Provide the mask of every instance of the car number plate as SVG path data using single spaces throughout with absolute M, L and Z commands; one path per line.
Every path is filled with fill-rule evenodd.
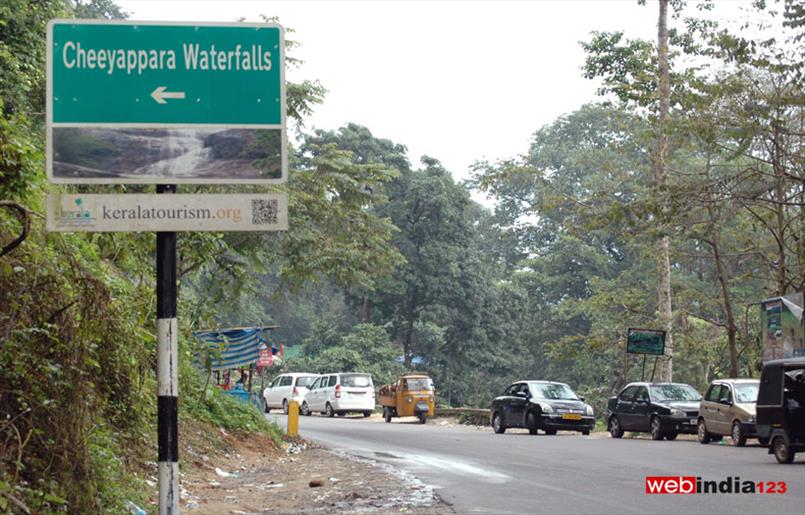
M 581 420 L 582 416 L 578 414 L 566 413 L 567 414 L 562 414 L 562 419 L 569 420 Z

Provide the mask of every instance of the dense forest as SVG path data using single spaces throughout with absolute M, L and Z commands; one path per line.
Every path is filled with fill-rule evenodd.
M 631 40 L 619 32 L 596 32 L 583 45 L 586 55 L 578 77 L 600 83 L 599 99 L 534 130 L 529 147 L 507 160 L 475 163 L 469 181 L 458 182 L 435 156 L 410 161 L 405 144 L 377 137 L 366 127 L 350 123 L 334 131 L 306 130 L 305 120 L 326 97 L 326 86 L 314 81 L 287 84 L 288 116 L 297 122 L 288 180 L 290 230 L 285 234 L 183 233 L 179 236 L 180 420 L 204 420 L 239 431 L 272 431 L 259 414 L 223 399 L 193 364 L 192 330 L 276 323 L 278 337 L 302 353 L 270 371 L 370 371 L 378 384 L 407 369 L 425 370 L 434 377 L 440 405 L 483 407 L 514 379 L 548 379 L 567 382 L 599 410 L 615 388 L 640 377 L 641 361 L 624 353 L 627 327 L 671 327 L 674 359 L 648 363 L 651 374 L 703 388 L 712 377 L 758 375 L 761 349 L 758 301 L 767 297 L 805 290 L 805 97 L 803 93 L 805 7 L 795 0 L 750 3 L 742 27 L 715 23 L 717 6 L 675 0 L 667 14 L 669 30 L 656 41 Z M 154 235 L 146 233 L 59 234 L 44 231 L 45 194 L 69 189 L 48 184 L 44 170 L 45 26 L 52 17 L 125 18 L 113 1 L 1 0 L 0 5 L 0 497 L 0 511 L 119 512 L 125 499 L 141 499 L 142 466 L 155 456 L 155 334 Z M 148 192 L 149 186 L 80 186 L 70 192 Z M 670 276 L 670 317 L 664 318 L 658 288 L 665 270 Z M 229 187 L 183 186 L 181 192 L 228 192 Z M 304 66 L 293 55 L 298 42 L 288 41 L 288 66 Z M 491 208 L 471 200 L 473 191 L 489 195 Z

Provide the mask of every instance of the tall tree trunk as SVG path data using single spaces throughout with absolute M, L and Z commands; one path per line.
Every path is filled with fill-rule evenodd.
M 658 38 L 658 84 L 660 105 L 656 148 L 652 161 L 656 189 L 662 208 L 659 222 L 664 226 L 666 225 L 665 193 L 667 178 L 668 138 L 666 133 L 670 116 L 670 82 L 668 56 L 668 40 L 667 17 L 668 0 L 659 0 Z M 661 381 L 670 382 L 673 377 L 673 351 L 671 285 L 671 275 L 669 251 L 669 239 L 668 235 L 663 235 L 657 243 L 658 273 L 659 277 L 658 290 L 658 306 L 660 323 L 666 334 L 665 356 L 662 363 L 661 374 Z
M 368 296 L 364 296 L 362 310 L 362 323 L 369 323 L 371 308 L 371 302 Z
M 721 253 L 720 244 L 716 229 L 717 220 L 711 203 L 708 203 L 707 209 L 710 220 L 710 232 L 708 244 L 710 245 L 715 263 L 717 275 L 721 290 L 724 309 L 727 321 L 727 328 L 728 344 L 730 356 L 730 377 L 737 378 L 739 374 L 737 343 L 737 328 L 731 303 L 731 299 L 724 265 Z
M 782 153 L 779 140 L 782 137 L 775 125 L 775 132 L 773 138 L 773 149 L 772 164 L 776 175 L 775 204 L 774 204 L 776 215 L 778 256 L 777 271 L 778 295 L 785 295 L 787 290 L 787 270 L 785 240 L 786 236 L 785 204 L 786 200 L 785 168 L 782 162 Z
M 413 353 L 412 352 L 412 345 L 415 322 L 416 317 L 417 295 L 416 287 L 414 287 L 409 300 L 409 304 L 407 326 L 405 332 L 403 346 L 404 344 L 404 365 L 407 370 L 411 370 L 412 366 Z

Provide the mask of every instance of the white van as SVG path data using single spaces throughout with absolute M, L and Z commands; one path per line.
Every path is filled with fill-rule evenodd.
M 361 413 L 366 417 L 370 416 L 375 407 L 375 393 L 371 374 L 362 373 L 336 373 L 322 375 L 312 384 L 308 393 L 302 404 L 301 412 L 307 416 L 316 411 L 331 417 L 336 414 L 342 416 L 348 413 Z
M 263 392 L 264 402 L 264 412 L 269 413 L 271 409 L 282 408 L 284 413 L 288 414 L 288 402 L 292 400 L 297 401 L 301 407 L 310 386 L 319 376 L 317 374 L 303 373 L 290 373 L 288 374 L 282 374 L 276 377 Z

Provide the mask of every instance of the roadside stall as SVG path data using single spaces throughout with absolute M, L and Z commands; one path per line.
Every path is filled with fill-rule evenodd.
M 195 357 L 196 365 L 207 374 L 207 384 L 214 378 L 216 387 L 244 402 L 253 402 L 262 410 L 262 385 L 256 385 L 256 378 L 260 377 L 260 372 L 266 368 L 279 365 L 282 361 L 283 347 L 270 333 L 279 326 L 264 326 L 242 327 L 193 332 L 193 336 L 198 340 L 199 344 Z M 258 390 L 253 389 L 258 386 Z

